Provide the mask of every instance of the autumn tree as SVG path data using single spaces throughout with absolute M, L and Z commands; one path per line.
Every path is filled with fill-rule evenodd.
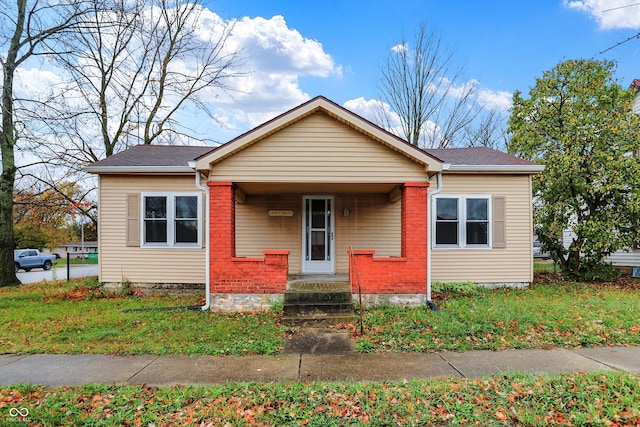
M 535 233 L 568 278 L 579 279 L 603 278 L 613 271 L 606 262 L 607 255 L 620 249 L 633 247 L 637 234 L 640 205 L 640 165 L 636 156 L 640 142 L 640 119 L 633 111 L 633 94 L 613 81 L 614 61 L 587 60 L 565 60 L 538 78 L 527 99 L 519 92 L 514 93 L 512 114 L 509 120 L 510 152 L 545 165 L 544 172 L 533 178 Z M 572 230 L 575 236 L 566 249 L 563 245 L 562 238 L 564 230 Z
M 69 31 L 81 29 L 77 27 L 80 18 L 85 12 L 81 1 L 68 1 L 64 2 L 44 0 L 28 2 L 27 0 L 16 0 L 12 7 L 9 2 L 3 2 L 0 12 L 0 67 L 2 74 L 2 95 L 1 102 L 2 128 L 0 132 L 0 154 L 2 158 L 2 170 L 0 174 L 0 286 L 14 285 L 20 283 L 15 274 L 13 264 L 14 235 L 13 226 L 13 195 L 16 175 L 15 146 L 21 135 L 16 124 L 16 99 L 14 90 L 15 71 L 31 58 L 50 53 L 52 45 Z
M 380 108 L 376 122 L 389 130 L 396 127 L 398 119 L 400 129 L 396 132 L 413 145 L 431 148 L 444 148 L 455 145 L 462 131 L 472 124 L 483 108 L 475 102 L 476 82 L 462 80 L 463 68 L 456 63 L 453 53 L 447 50 L 438 36 L 423 23 L 411 42 L 405 38 L 391 50 L 382 69 L 379 89 L 381 101 L 389 106 L 391 111 L 385 108 Z
M 47 185 L 36 183 L 32 185 L 22 185 L 23 188 L 16 188 L 14 196 L 14 239 L 16 247 L 27 248 L 53 248 L 72 240 L 77 239 L 79 235 L 75 230 L 79 220 L 83 221 L 85 212 L 95 214 L 95 204 L 88 202 L 81 203 L 73 201 L 82 198 L 79 194 L 83 192 L 78 184 L 69 182 L 58 183 L 54 189 Z

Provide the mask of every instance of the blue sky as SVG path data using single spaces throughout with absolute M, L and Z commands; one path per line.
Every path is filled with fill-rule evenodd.
M 366 102 L 378 99 L 378 73 L 391 47 L 399 43 L 404 33 L 410 41 L 422 21 L 432 28 L 465 68 L 465 79 L 476 80 L 488 103 L 495 102 L 503 108 L 515 90 L 526 92 L 544 72 L 563 60 L 579 58 L 615 59 L 619 62 L 616 77 L 623 86 L 628 86 L 634 78 L 640 78 L 640 39 L 635 39 L 603 54 L 598 53 L 640 32 L 640 0 L 502 0 L 486 1 L 440 0 L 366 1 L 344 0 L 307 1 L 283 0 L 211 0 L 206 3 L 210 11 L 226 22 L 233 22 L 249 60 L 247 64 L 256 82 L 243 86 L 251 89 L 235 99 L 240 103 L 225 110 L 226 120 L 234 130 L 219 133 L 219 139 L 224 140 L 312 97 L 322 95 L 365 116 L 369 115 Z
M 186 110 L 176 119 L 198 138 L 207 140 L 209 144 L 225 142 L 318 95 L 322 95 L 375 122 L 374 110 L 379 107 L 379 73 L 391 49 L 402 41 L 403 34 L 410 43 L 423 22 L 435 33 L 465 69 L 459 85 L 473 83 L 478 101 L 488 109 L 498 109 L 506 121 L 513 92 L 519 90 L 526 94 L 537 78 L 563 60 L 581 58 L 614 59 L 619 62 L 615 77 L 627 88 L 634 78 L 640 78 L 640 37 L 605 52 L 598 53 L 640 33 L 640 0 L 388 0 L 204 0 L 204 8 L 195 25 L 195 32 L 205 40 L 227 31 L 232 34 L 225 44 L 227 52 L 241 50 L 244 60 L 241 70 L 245 75 L 228 81 L 233 90 L 232 98 L 214 89 L 201 93 L 201 99 L 216 116 L 216 121 L 196 110 Z M 35 63 L 19 70 L 16 91 L 26 99 L 31 99 L 31 93 L 47 93 L 67 80 L 64 72 L 49 65 Z M 88 124 L 84 132 L 100 134 L 95 124 Z M 186 61 L 176 63 L 177 67 L 185 66 Z M 182 143 L 195 143 L 191 138 Z

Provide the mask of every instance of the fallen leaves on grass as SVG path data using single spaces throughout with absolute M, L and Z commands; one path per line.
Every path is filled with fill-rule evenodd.
M 29 425 L 101 425 L 107 419 L 109 425 L 177 426 L 182 425 L 211 426 L 239 425 L 254 426 L 291 425 L 368 425 L 375 421 L 376 425 L 550 425 L 588 425 L 637 426 L 640 421 L 640 409 L 636 406 L 640 398 L 640 377 L 621 373 L 594 373 L 556 376 L 504 376 L 471 380 L 448 379 L 385 383 L 250 383 L 228 384 L 211 387 L 183 387 L 157 388 L 142 386 L 112 386 L 92 385 L 81 387 L 50 388 L 31 386 L 0 388 L 0 413 L 4 416 L 11 407 L 29 408 Z

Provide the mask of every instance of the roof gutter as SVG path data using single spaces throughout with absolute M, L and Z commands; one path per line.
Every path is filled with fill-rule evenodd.
M 203 311 L 206 311 L 210 309 L 211 302 L 210 289 L 210 231 L 207 230 L 205 239 L 206 249 L 206 257 L 205 288 L 205 304 L 199 308 Z M 210 216 L 209 201 L 209 189 L 201 183 L 201 173 L 196 169 L 195 172 L 195 183 L 196 187 L 205 193 L 205 206 L 208 208 L 204 209 L 206 213 L 205 218 L 205 227 L 209 227 Z M 189 162 L 189 166 L 195 169 L 195 161 Z
M 155 173 L 153 174 L 161 173 L 172 174 L 170 173 L 178 174 L 193 173 L 193 168 L 182 166 L 155 165 L 157 166 L 88 166 L 83 169 L 88 173 L 107 174 L 138 173 Z
M 439 310 L 435 303 L 433 302 L 431 294 L 432 277 L 431 273 L 432 263 L 432 249 L 431 226 L 432 222 L 430 213 L 427 216 L 427 286 L 426 293 L 427 305 L 433 310 Z M 434 201 L 434 197 L 442 191 L 443 187 L 442 172 L 438 172 L 436 175 L 436 181 L 437 183 L 435 191 L 429 192 L 429 197 L 428 212 L 431 212 Z M 442 169 L 444 171 L 450 169 L 450 164 L 444 163 Z
M 486 172 L 509 173 L 539 173 L 544 171 L 544 165 L 465 165 L 461 164 L 459 165 L 450 165 L 447 170 L 451 172 Z

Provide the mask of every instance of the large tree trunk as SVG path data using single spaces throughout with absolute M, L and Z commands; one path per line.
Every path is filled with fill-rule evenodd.
M 6 286 L 20 284 L 15 274 L 13 258 L 14 243 L 13 228 L 13 194 L 16 170 L 14 153 L 15 135 L 13 112 L 13 83 L 17 57 L 24 26 L 26 10 L 26 0 L 17 0 L 17 14 L 16 25 L 3 66 L 2 119 L 2 131 L 0 135 L 0 152 L 2 156 L 2 172 L 0 176 L 0 286 Z

